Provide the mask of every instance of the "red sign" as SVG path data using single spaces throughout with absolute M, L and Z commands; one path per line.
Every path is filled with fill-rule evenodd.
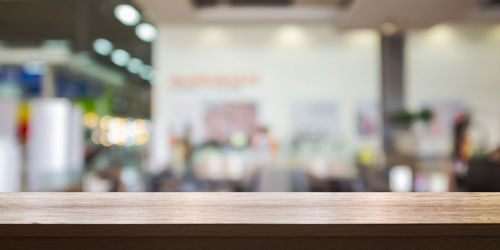
M 221 86 L 250 85 L 255 84 L 259 81 L 259 77 L 255 74 L 218 74 L 214 75 L 206 74 L 197 74 L 193 75 L 172 75 L 171 80 L 172 85 L 179 86 L 204 86 L 206 85 Z

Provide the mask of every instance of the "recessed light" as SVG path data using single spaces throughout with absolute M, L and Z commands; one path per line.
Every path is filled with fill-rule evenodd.
M 136 28 L 136 35 L 142 40 L 146 42 L 150 42 L 154 41 L 157 35 L 157 32 L 156 28 L 152 25 L 148 23 L 140 23 Z
M 143 66 L 143 62 L 140 59 L 136 58 L 131 58 L 127 65 L 127 69 L 130 73 L 139 74 Z
M 96 39 L 93 44 L 93 47 L 96 53 L 97 53 L 104 56 L 110 55 L 113 50 L 113 45 L 109 40 L 101 38 L 97 39 Z
M 112 51 L 111 58 L 112 62 L 119 66 L 126 66 L 130 58 L 130 57 L 129 53 L 124 50 L 120 49 L 119 49 Z
M 115 17 L 121 22 L 125 25 L 130 26 L 136 25 L 140 21 L 141 17 L 140 13 L 132 6 L 127 4 L 121 4 L 117 6 L 116 6 L 114 10 Z
M 151 66 L 147 65 L 143 65 L 143 67 L 142 67 L 139 75 L 143 80 L 152 81 L 153 75 L 153 70 Z

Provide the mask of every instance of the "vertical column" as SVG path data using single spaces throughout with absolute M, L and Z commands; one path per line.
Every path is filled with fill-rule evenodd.
M 386 153 L 390 153 L 394 151 L 394 145 L 392 145 L 392 139 L 395 129 L 394 125 L 392 124 L 391 119 L 395 112 L 401 110 L 404 106 L 404 57 L 405 35 L 401 32 L 388 36 L 381 34 L 381 69 L 382 73 L 381 96 L 383 131 L 383 146 Z
M 42 80 L 42 87 L 41 91 L 42 93 L 42 97 L 48 98 L 49 97 L 54 97 L 55 95 L 55 85 L 54 68 L 51 64 L 47 64 L 45 68 Z

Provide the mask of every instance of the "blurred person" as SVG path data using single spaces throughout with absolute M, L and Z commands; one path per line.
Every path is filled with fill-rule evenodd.
M 276 156 L 278 149 L 278 141 L 266 127 L 261 126 L 252 137 L 251 141 L 254 152 L 256 155 L 255 175 L 256 177 L 255 190 L 262 192 L 284 192 L 293 190 L 292 178 L 288 170 L 278 166 L 276 160 Z
M 267 127 L 261 125 L 251 137 L 251 143 L 253 150 L 257 153 L 258 159 L 264 162 L 270 162 L 276 155 L 278 148 L 278 142 L 276 138 L 270 133 Z

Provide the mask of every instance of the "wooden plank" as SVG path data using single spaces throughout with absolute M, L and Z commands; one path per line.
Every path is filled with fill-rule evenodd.
M 0 224 L 319 224 L 483 224 L 500 224 L 500 195 L 493 193 L 1 193 L 0 198 Z
M 0 249 L 86 249 L 93 248 L 116 249 L 342 249 L 500 249 L 500 195 L 493 193 L 0 193 Z

